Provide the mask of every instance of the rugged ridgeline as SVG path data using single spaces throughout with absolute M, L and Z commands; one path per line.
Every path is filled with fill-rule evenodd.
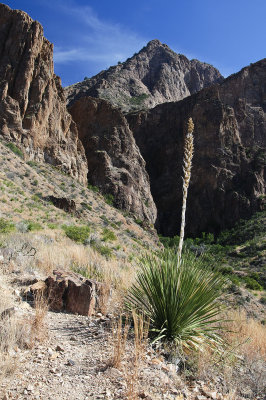
M 181 178 L 184 135 L 186 131 L 186 121 L 191 115 L 195 124 L 195 153 L 193 163 L 192 179 L 188 198 L 186 231 L 188 235 L 196 235 L 203 231 L 217 231 L 232 226 L 238 219 L 248 217 L 255 211 L 260 209 L 265 198 L 266 116 L 266 58 L 231 76 L 222 83 L 206 89 L 179 102 L 160 105 L 149 111 L 127 115 L 138 146 L 145 160 L 151 183 L 151 190 L 158 212 L 157 226 L 164 235 L 177 235 L 180 224 L 180 215 L 182 196 L 182 182 Z
M 59 78 L 54 74 L 53 61 L 53 46 L 43 35 L 43 28 L 38 22 L 34 21 L 24 12 L 17 10 L 12 10 L 4 4 L 0 4 L 0 137 L 13 142 L 23 150 L 26 158 L 48 162 L 59 167 L 82 182 L 86 183 L 87 165 L 84 150 L 79 140 L 76 126 L 66 108 L 65 97 Z
M 70 104 L 77 99 L 83 96 L 89 96 L 106 99 L 123 111 L 136 110 L 153 107 L 164 102 L 178 101 L 216 82 L 221 82 L 223 79 L 219 71 L 209 64 L 203 63 L 197 60 L 189 60 L 183 55 L 177 54 L 173 51 L 165 44 L 161 44 L 159 40 L 152 40 L 137 54 L 130 58 L 126 61 L 101 72 L 93 77 L 66 88 L 66 93 Z
M 105 100 L 88 97 L 83 97 L 73 103 L 69 110 L 78 127 L 79 135 L 85 149 L 88 162 L 88 180 L 94 185 L 98 186 L 103 193 L 111 193 L 114 197 L 114 203 L 118 208 L 132 212 L 141 219 L 146 219 L 154 224 L 157 215 L 156 208 L 150 190 L 149 178 L 145 168 L 145 163 L 136 144 L 132 133 L 124 116 L 121 111 L 114 107 Z

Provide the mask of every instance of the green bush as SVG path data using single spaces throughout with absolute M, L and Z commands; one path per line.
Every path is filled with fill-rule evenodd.
M 262 296 L 259 301 L 260 301 L 261 304 L 266 305 L 266 296 Z
M 50 229 L 52 229 L 52 230 L 57 228 L 59 226 L 57 224 L 53 223 L 47 223 L 47 227 Z
M 39 165 L 34 161 L 28 161 L 27 164 L 28 165 L 31 167 L 36 167 Z
M 81 205 L 83 209 L 86 209 L 91 211 L 92 209 L 92 207 L 88 204 L 84 202 L 81 202 Z
M 249 289 L 253 290 L 257 290 L 261 291 L 263 289 L 261 285 L 254 279 L 248 276 L 249 277 L 245 277 L 244 280 L 246 284 L 246 287 Z
M 89 237 L 90 229 L 88 226 L 76 226 L 74 225 L 66 226 L 65 225 L 62 227 L 67 237 L 68 237 L 74 241 L 79 243 L 83 243 Z
M 93 184 L 88 183 L 88 189 L 92 190 L 92 191 L 97 193 L 98 191 L 99 193 L 99 188 L 96 186 L 91 185 Z
M 159 237 L 160 241 L 164 246 L 166 248 L 171 248 L 176 247 L 177 249 L 179 242 L 179 236 L 169 237 L 165 237 L 160 235 Z
M 3 219 L 5 218 L 0 218 L 0 233 L 5 233 L 3 234 L 9 233 L 15 230 L 15 225 L 7 220 Z
M 15 147 L 14 143 L 10 142 L 11 143 L 7 143 L 6 146 L 8 148 L 15 154 L 19 156 L 20 158 L 24 158 L 23 152 L 16 146 Z
M 113 241 L 117 240 L 117 238 L 114 232 L 107 228 L 104 228 L 103 231 L 102 236 L 102 240 L 105 241 Z
M 27 224 L 28 222 L 28 231 L 32 231 L 39 230 L 43 229 L 42 225 L 40 223 L 32 221 L 28 221 Z
M 177 270 L 177 254 L 172 250 L 167 250 L 158 255 L 147 255 L 141 260 L 140 269 L 137 274 L 136 282 L 131 288 L 127 297 L 127 307 L 145 315 L 150 321 L 150 332 L 158 338 L 174 341 L 178 344 L 188 347 L 200 347 L 204 342 L 210 344 L 217 343 L 220 339 L 218 334 L 217 325 L 220 321 L 218 317 L 220 306 L 217 300 L 221 294 L 226 282 L 220 273 L 214 272 L 203 266 L 200 260 L 188 253 L 183 256 L 181 265 Z
M 132 105 L 140 105 L 150 96 L 147 94 L 143 93 L 143 94 L 136 96 L 131 97 L 129 100 Z
M 106 203 L 112 206 L 113 206 L 114 202 L 114 196 L 111 194 L 105 194 L 104 197 Z
M 101 245 L 97 243 L 93 243 L 92 245 L 93 249 L 97 251 L 100 254 L 108 259 L 110 259 L 112 256 L 112 249 L 109 248 L 109 247 Z

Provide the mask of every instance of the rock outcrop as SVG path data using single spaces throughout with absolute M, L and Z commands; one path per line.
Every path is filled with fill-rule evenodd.
M 138 218 L 147 220 L 154 224 L 156 217 L 156 208 L 151 195 L 148 175 L 145 169 L 145 162 L 142 157 L 136 144 L 132 133 L 129 128 L 127 121 L 122 112 L 106 101 L 89 97 L 83 97 L 73 103 L 69 110 L 78 127 L 79 136 L 83 144 L 88 162 L 88 179 L 90 183 L 99 187 L 103 193 L 108 193 L 113 195 L 114 199 L 114 205 L 119 208 L 134 213 Z
M 262 203 L 265 198 L 266 154 L 266 58 L 231 76 L 222 83 L 206 89 L 179 102 L 162 104 L 149 111 L 128 115 L 128 120 L 138 145 L 145 160 L 151 183 L 151 190 L 158 212 L 157 226 L 161 234 L 168 235 L 179 234 L 182 197 L 182 164 L 184 137 L 187 119 L 191 116 L 195 124 L 195 152 L 193 161 L 192 178 L 188 196 L 186 235 L 196 235 L 203 231 L 217 232 L 222 229 L 232 227 L 237 220 L 248 217 L 254 212 L 261 209 Z
M 210 65 L 196 60 L 189 60 L 183 55 L 177 54 L 166 45 L 157 40 L 152 40 L 137 54 L 130 58 L 126 61 L 101 72 L 95 76 L 73 85 L 65 89 L 70 104 L 82 96 L 89 96 L 102 98 L 107 100 L 124 111 L 135 110 L 150 108 L 165 102 L 178 101 L 200 90 L 205 87 L 217 82 L 221 82 L 223 78 L 217 69 Z
M 54 74 L 53 61 L 53 46 L 43 35 L 43 28 L 37 21 L 33 21 L 26 13 L 18 10 L 12 10 L 4 4 L 0 4 L 0 134 L 5 140 L 13 142 L 22 149 L 27 159 L 33 159 L 47 162 L 59 167 L 65 172 L 70 174 L 82 182 L 86 182 L 87 166 L 84 150 L 79 140 L 76 126 L 66 108 L 64 93 L 59 78 Z
M 76 273 L 66 272 L 62 270 L 55 270 L 52 275 L 41 281 L 38 281 L 29 287 L 26 291 L 25 296 L 29 299 L 37 295 L 43 295 L 47 300 L 49 309 L 53 311 L 63 311 L 86 316 L 90 316 L 98 312 L 106 312 L 106 308 L 110 297 L 110 289 L 107 285 L 91 279 L 86 279 L 82 276 Z

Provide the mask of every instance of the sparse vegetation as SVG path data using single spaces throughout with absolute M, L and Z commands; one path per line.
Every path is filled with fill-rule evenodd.
M 0 233 L 5 233 L 3 234 L 9 233 L 15 230 L 15 225 L 11 222 L 7 220 L 3 219 L 5 218 L 0 218 Z
M 143 94 L 136 96 L 131 97 L 129 100 L 130 104 L 137 106 L 140 106 L 145 100 L 149 98 L 149 95 L 144 93 Z
M 22 150 L 19 149 L 14 143 L 10 142 L 11 143 L 7 143 L 6 146 L 7 147 L 15 154 L 19 156 L 20 158 L 24 158 L 24 156 Z
M 77 242 L 82 243 L 87 239 L 88 239 L 90 233 L 90 229 L 89 226 L 76 226 L 72 225 L 68 226 L 65 225 L 62 227 L 67 237 L 68 237 L 74 241 Z
M 104 242 L 109 241 L 113 241 L 117 240 L 117 238 L 114 232 L 111 230 L 107 228 L 104 228 L 103 231 L 102 235 L 102 239 Z

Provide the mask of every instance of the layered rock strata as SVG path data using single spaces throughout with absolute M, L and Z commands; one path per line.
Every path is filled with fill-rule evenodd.
M 53 60 L 53 46 L 43 35 L 43 28 L 37 21 L 33 21 L 26 13 L 18 10 L 12 10 L 4 4 L 0 4 L 0 136 L 8 141 L 12 141 L 23 150 L 26 158 L 47 162 L 59 167 L 65 172 L 70 174 L 82 182 L 86 182 L 87 166 L 84 150 L 79 140 L 76 125 L 67 111 L 64 94 L 60 80 L 54 73 Z

